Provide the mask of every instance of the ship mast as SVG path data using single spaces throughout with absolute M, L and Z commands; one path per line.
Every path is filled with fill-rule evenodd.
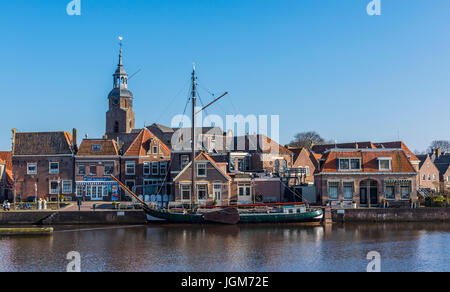
M 192 171 L 191 200 L 191 210 L 193 210 L 195 201 L 194 198 L 196 190 L 195 170 L 195 148 L 196 144 L 195 129 L 196 125 L 195 121 L 196 117 L 196 88 L 197 84 L 196 83 L 196 71 L 195 64 L 194 64 L 192 76 L 192 120 L 191 139 L 192 161 L 192 165 L 191 169 Z

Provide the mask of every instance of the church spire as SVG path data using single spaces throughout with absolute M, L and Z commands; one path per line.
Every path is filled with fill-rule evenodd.
M 123 48 L 122 50 L 123 43 L 122 45 L 123 38 L 119 37 L 120 44 L 119 62 L 118 66 L 114 74 L 113 73 L 114 81 L 114 88 L 128 88 L 128 75 L 125 70 L 123 66 Z
M 120 47 L 119 62 L 118 66 L 123 66 L 122 59 L 122 52 L 123 54 L 122 45 L 123 47 L 122 40 L 123 42 L 123 37 L 119 36 L 119 41 L 120 41 L 119 43 Z

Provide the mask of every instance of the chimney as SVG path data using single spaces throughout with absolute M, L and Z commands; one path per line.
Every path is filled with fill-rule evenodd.
M 73 146 L 73 150 L 76 151 L 77 151 L 77 129 L 75 128 L 73 128 L 72 132 Z
M 442 149 L 440 148 L 436 148 L 435 150 L 434 148 L 434 153 L 437 159 L 438 158 L 442 155 Z
M 12 129 L 12 155 L 14 155 L 15 149 L 16 135 L 17 131 L 14 127 L 14 129 Z

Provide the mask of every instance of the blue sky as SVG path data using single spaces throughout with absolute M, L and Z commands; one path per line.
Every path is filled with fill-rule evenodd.
M 280 114 L 281 142 L 287 144 L 295 133 L 314 129 L 327 139 L 341 142 L 360 140 L 385 141 L 402 139 L 414 150 L 425 150 L 433 139 L 450 139 L 450 0 L 382 0 L 382 16 L 367 16 L 366 7 L 370 0 L 143 0 L 82 0 L 82 16 L 68 16 L 65 9 L 70 0 L 16 0 L 2 2 L 1 33 L 1 61 L 0 85 L 2 104 L 0 136 L 0 149 L 10 149 L 12 128 L 24 131 L 70 130 L 76 126 L 80 136 L 100 137 L 104 134 L 107 96 L 112 86 L 112 74 L 117 63 L 118 35 L 124 36 L 124 63 L 129 74 L 143 70 L 130 80 L 129 86 L 135 96 L 136 126 L 155 122 L 169 124 L 172 116 L 183 112 L 188 89 L 177 95 L 188 82 L 192 61 L 197 63 L 200 84 L 214 93 L 230 92 L 229 96 L 208 112 L 218 114 Z M 211 100 L 206 91 L 199 91 L 205 103 Z

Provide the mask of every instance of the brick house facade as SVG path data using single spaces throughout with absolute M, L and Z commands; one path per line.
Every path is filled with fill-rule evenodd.
M 419 167 L 419 173 L 417 178 L 418 180 L 418 187 L 428 189 L 434 192 L 438 192 L 440 184 L 440 175 L 439 170 L 431 159 L 430 155 L 417 155 L 418 159 L 421 161 Z
M 360 206 L 380 206 L 383 199 L 391 203 L 408 203 L 410 199 L 417 200 L 417 172 L 402 149 L 334 149 L 327 151 L 324 155 L 324 162 L 322 167 L 320 173 L 316 174 L 316 190 L 319 203 L 348 201 L 350 204 L 354 201 Z
M 227 205 L 231 203 L 231 185 L 232 181 L 231 177 L 227 174 L 225 165 L 219 165 L 207 154 L 202 151 L 195 159 L 195 166 L 196 192 L 193 198 L 193 201 L 201 205 L 214 205 L 214 203 L 221 205 Z M 173 180 L 175 197 L 175 201 L 188 203 L 191 202 L 192 184 L 192 169 L 193 165 L 190 161 L 177 176 Z
M 144 127 L 122 157 L 121 166 L 122 179 L 125 185 L 130 189 L 134 189 L 136 194 L 146 201 L 151 201 L 166 204 L 174 199 L 171 195 L 170 171 L 169 173 L 171 152 L 167 145 L 166 145 L 148 129 Z
M 60 196 L 70 199 L 75 199 L 74 188 L 74 154 L 76 151 L 76 142 L 68 132 L 45 132 L 23 133 L 17 133 L 13 130 L 12 165 L 15 180 L 16 194 L 16 199 L 21 200 L 26 200 L 31 197 L 38 199 L 56 200 Z
M 318 172 L 319 168 L 319 162 L 312 152 L 305 148 L 290 148 L 288 149 L 294 153 L 294 155 L 292 167 L 288 169 L 282 174 L 288 186 L 309 185 L 314 185 L 314 175 Z
M 117 144 L 115 140 L 99 139 L 84 139 L 81 144 L 78 152 L 75 158 L 75 170 L 76 192 L 76 198 L 87 201 L 102 201 L 121 200 L 118 184 L 111 178 L 111 174 L 120 179 L 120 158 Z

